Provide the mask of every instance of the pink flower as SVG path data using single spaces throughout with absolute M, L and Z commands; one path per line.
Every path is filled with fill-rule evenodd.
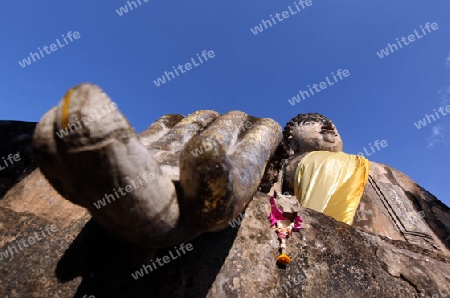
M 282 211 L 278 209 L 275 203 L 275 200 L 273 196 L 272 195 L 270 199 L 271 209 L 271 213 L 269 217 L 269 218 L 271 222 L 271 226 L 273 226 L 279 220 L 284 220 L 288 219 L 284 217 Z
M 278 238 L 282 239 L 286 239 L 287 234 L 284 232 L 279 232 L 278 234 Z
M 297 215 L 294 220 L 294 224 L 293 231 L 295 232 L 302 228 L 301 224 L 303 221 L 301 217 Z
M 271 223 L 271 227 L 276 224 L 277 220 L 287 220 L 287 218 L 283 216 L 283 212 L 279 209 L 277 208 L 274 197 L 272 195 L 270 198 L 271 209 L 271 213 L 269 217 Z M 301 224 L 303 221 L 301 217 L 297 215 L 294 220 L 294 225 L 293 230 L 294 232 L 298 231 L 301 227 Z

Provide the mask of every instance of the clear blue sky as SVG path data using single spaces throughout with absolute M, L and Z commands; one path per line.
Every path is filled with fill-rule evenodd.
M 275 118 L 282 126 L 297 113 L 319 112 L 334 120 L 344 140 L 344 151 L 356 154 L 377 140 L 386 140 L 389 145 L 367 158 L 395 167 L 450 205 L 449 151 L 450 135 L 450 115 L 443 116 L 419 130 L 413 124 L 440 107 L 450 103 L 450 1 L 320 1 L 312 0 L 312 5 L 256 35 L 249 31 L 271 15 L 295 8 L 294 1 L 247 0 L 243 1 L 141 1 L 142 5 L 120 16 L 115 11 L 128 2 L 121 0 L 97 1 L 78 0 L 53 1 L 3 1 L 0 22 L 2 45 L 0 52 L 0 120 L 38 121 L 45 112 L 57 103 L 68 88 L 83 82 L 91 82 L 99 85 L 108 93 L 139 133 L 154 120 L 167 113 L 180 113 L 186 115 L 198 109 L 212 109 L 222 113 L 232 110 L 241 110 L 255 116 Z M 288 100 L 314 83 L 318 84 L 339 69 L 349 69 L 350 76 L 292 107 Z M 214 50 L 215 57 L 158 87 L 152 82 L 175 66 L 189 62 L 204 50 Z M 81 37 L 23 68 L 18 62 L 45 45 L 50 46 L 55 40 L 68 32 L 78 31 Z M 415 29 L 422 37 L 381 59 L 376 53 L 403 36 L 408 37 Z M 428 22 L 436 22 L 440 28 L 424 36 L 420 28 Z

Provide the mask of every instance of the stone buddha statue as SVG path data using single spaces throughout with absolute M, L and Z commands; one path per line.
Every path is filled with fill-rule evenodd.
M 405 241 L 432 250 L 438 250 L 447 254 L 450 247 L 450 220 L 446 206 L 400 171 L 386 165 L 370 161 L 368 176 L 358 203 L 351 225 L 396 240 Z M 266 175 L 263 180 L 266 192 L 271 181 L 274 183 L 274 191 L 292 194 L 296 193 L 295 189 L 299 163 L 312 152 L 318 151 L 343 152 L 343 143 L 338 131 L 329 118 L 316 113 L 298 114 L 284 127 L 282 143 L 268 165 Z
M 117 107 L 99 87 L 91 84 L 82 84 L 69 90 L 57 106 L 48 111 L 42 118 L 36 127 L 33 139 L 33 147 L 36 159 L 41 171 L 54 188 L 65 198 L 88 209 L 97 222 L 109 232 L 131 243 L 158 248 L 181 244 L 205 232 L 223 230 L 247 207 L 257 190 L 267 162 L 276 149 L 282 138 L 282 128 L 273 119 L 253 117 L 237 110 L 221 115 L 214 111 L 207 110 L 197 111 L 186 117 L 178 114 L 166 115 L 157 120 L 138 136 Z
M 297 166 L 312 151 L 342 152 L 343 144 L 337 129 L 329 119 L 319 114 L 300 114 L 288 123 L 283 132 L 279 124 L 271 119 L 254 117 L 238 111 L 232 111 L 222 115 L 212 110 L 197 111 L 186 117 L 176 114 L 165 115 L 157 120 L 138 136 L 123 115 L 100 88 L 91 84 L 82 84 L 69 90 L 57 106 L 48 111 L 37 125 L 33 139 L 34 153 L 41 171 L 56 190 L 65 198 L 88 209 L 99 224 L 113 234 L 135 244 L 154 247 L 167 247 L 187 241 L 205 232 L 222 230 L 247 207 L 257 190 L 268 192 L 271 187 L 281 192 L 294 193 Z M 385 165 L 370 162 L 370 172 L 351 225 L 395 239 L 410 242 L 432 250 L 445 250 L 449 248 L 449 219 L 444 205 L 402 173 Z

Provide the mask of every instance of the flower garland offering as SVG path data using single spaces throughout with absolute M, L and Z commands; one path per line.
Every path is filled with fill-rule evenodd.
M 290 257 L 286 253 L 286 239 L 290 236 L 292 236 L 292 232 L 296 232 L 301 228 L 302 218 L 292 209 L 284 212 L 277 207 L 274 196 L 271 196 L 270 200 L 271 208 L 271 213 L 269 217 L 270 222 L 272 226 L 276 225 L 276 231 L 280 245 L 281 254 L 277 258 L 277 263 L 282 265 L 286 265 L 290 263 Z M 284 200 L 295 200 L 296 204 L 298 202 L 295 197 L 290 197 L 289 199 L 281 195 L 274 194 Z

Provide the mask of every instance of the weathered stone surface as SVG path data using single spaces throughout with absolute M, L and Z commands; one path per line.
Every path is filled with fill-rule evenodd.
M 87 210 L 79 206 L 75 205 L 61 197 L 48 182 L 42 174 L 39 169 L 36 169 L 13 187 L 4 197 L 0 202 L 0 206 L 17 213 L 29 214 L 33 214 L 54 224 L 61 228 L 67 228 L 73 222 L 75 222 L 89 214 Z
M 363 195 L 352 225 L 374 233 L 394 239 L 408 242 L 430 250 L 435 250 L 450 256 L 450 209 L 432 195 L 426 192 L 406 175 L 391 167 L 371 161 L 370 165 L 369 180 L 365 187 Z
M 324 215 L 309 209 L 302 208 L 300 213 L 304 220 L 303 229 L 287 241 L 287 252 L 291 257 L 291 262 L 285 270 L 276 268 L 274 262 L 277 255 L 277 243 L 275 231 L 264 227 L 268 210 L 267 197 L 262 195 L 255 198 L 248 208 L 245 217 L 229 255 L 219 274 L 225 282 L 221 287 L 217 282 L 213 286 L 211 294 L 226 293 L 228 298 L 238 294 L 243 297 L 254 297 L 255 293 L 260 293 L 262 297 L 275 288 L 300 275 L 307 276 L 303 285 L 281 287 L 279 293 L 291 297 L 411 297 L 419 292 L 436 293 L 438 289 L 443 289 L 450 281 L 449 257 L 402 242 L 381 238 L 336 221 Z M 368 239 L 377 239 L 376 244 L 369 246 L 363 244 Z M 266 212 L 252 212 L 266 208 Z
M 111 235 L 92 220 L 86 210 L 67 201 L 57 194 L 37 169 L 9 190 L 0 201 L 0 252 L 52 224 L 59 228 L 55 233 L 27 247 L 0 261 L 0 297 L 80 297 L 92 295 L 100 297 L 425 297 L 443 293 L 442 297 L 450 294 L 450 257 L 436 249 L 427 249 L 416 244 L 377 235 L 363 226 L 377 225 L 362 219 L 359 227 L 346 225 L 320 213 L 300 207 L 300 214 L 304 221 L 302 229 L 287 240 L 287 252 L 292 262 L 285 268 L 278 268 L 275 262 L 278 254 L 278 244 L 277 237 L 267 218 L 270 210 L 269 196 L 259 192 L 247 208 L 241 224 L 236 223 L 223 231 L 204 234 L 190 241 L 194 249 L 147 274 L 136 280 L 130 275 L 144 265 L 175 252 L 174 247 L 162 248 L 155 252 L 128 244 Z M 449 235 L 445 223 L 449 220 L 450 213 L 448 208 L 425 190 L 406 179 L 404 174 L 393 172 L 397 186 L 414 195 L 416 210 L 424 210 L 426 215 L 423 219 L 430 228 L 442 234 L 441 239 Z M 379 173 L 387 176 L 385 169 L 381 167 Z M 367 203 L 363 211 L 370 210 Z M 371 213 L 361 213 L 370 218 Z
M 205 234 L 191 241 L 193 250 L 145 275 L 136 281 L 131 275 L 145 264 L 174 252 L 174 248 L 160 249 L 155 257 L 149 252 L 120 241 L 107 233 L 92 220 L 85 225 L 88 216 L 82 218 L 39 244 L 35 244 L 14 255 L 14 259 L 0 261 L 1 282 L 0 294 L 15 297 L 82 297 L 87 294 L 102 297 L 270 297 L 383 297 L 418 297 L 419 293 L 431 295 L 445 290 L 450 281 L 450 259 L 444 255 L 403 242 L 382 238 L 336 221 L 312 210 L 302 208 L 300 213 L 304 220 L 303 229 L 287 240 L 287 252 L 291 257 L 291 262 L 286 269 L 278 268 L 275 262 L 278 252 L 278 242 L 274 229 L 269 227 L 267 217 L 270 206 L 267 195 L 258 193 L 247 209 L 243 222 L 235 228 L 230 227 L 221 232 Z M 0 208 L 2 223 L 7 229 L 9 237 L 20 238 L 24 232 L 32 233 L 51 223 L 31 214 L 21 214 Z
M 73 297 L 76 292 L 81 280 L 78 276 L 73 276 L 73 279 L 64 284 L 59 284 L 55 274 L 55 269 L 59 259 L 64 255 L 65 251 L 76 237 L 89 218 L 88 214 L 76 221 L 69 221 L 67 227 L 58 227 L 58 231 L 45 237 L 41 234 L 47 225 L 51 225 L 56 223 L 30 213 L 21 213 L 12 211 L 0 205 L 0 227 L 1 231 L 0 246 L 0 252 L 8 251 L 10 247 L 13 255 L 9 251 L 8 258 L 3 255 L 0 261 L 0 297 Z M 28 247 L 22 246 L 22 251 L 19 247 L 17 242 L 23 239 L 27 239 L 31 236 L 35 237 L 36 232 L 41 239 L 32 244 L 27 243 Z
M 296 196 L 287 195 L 283 195 L 279 193 L 275 193 L 275 202 L 277 206 L 281 211 L 292 214 L 296 213 L 300 211 L 300 204 Z

